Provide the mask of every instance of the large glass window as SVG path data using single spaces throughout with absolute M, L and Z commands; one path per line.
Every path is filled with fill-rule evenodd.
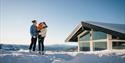
M 84 42 L 80 41 L 80 51 L 90 51 L 90 42 L 86 42 L 88 41 Z
M 107 49 L 107 43 L 105 39 L 104 41 L 96 42 L 95 40 L 94 45 L 94 50 L 97 51 L 99 50 L 103 50 Z
M 84 34 L 84 35 L 80 37 L 80 41 L 90 41 L 90 33 L 88 32 Z
M 103 50 L 107 49 L 107 39 L 106 41 L 107 37 L 107 34 L 102 32 L 97 31 L 93 31 L 93 36 L 92 34 L 93 38 L 93 47 L 95 51 L 98 50 Z M 90 51 L 90 32 L 85 33 L 83 36 L 82 35 L 79 39 L 79 43 L 80 51 Z
M 107 49 L 107 39 L 106 41 L 107 37 L 107 34 L 102 32 L 96 31 L 94 31 L 93 34 L 93 38 L 94 46 L 94 50 L 103 50 Z
M 112 36 L 112 39 L 115 40 L 119 40 L 117 41 L 113 41 L 112 43 L 112 48 L 115 49 L 125 49 L 125 40 L 124 42 L 125 38 L 114 36 Z
M 107 38 L 107 34 L 102 32 L 96 31 L 94 31 L 93 34 L 93 40 L 106 39 Z
M 112 48 L 115 49 L 125 49 L 125 42 L 112 42 Z
M 84 36 L 81 36 L 80 39 L 79 44 L 80 42 L 79 46 L 80 44 L 79 48 L 80 46 L 80 51 L 90 51 L 90 41 L 89 43 L 90 39 L 90 35 L 88 31 L 85 35 L 84 33 Z

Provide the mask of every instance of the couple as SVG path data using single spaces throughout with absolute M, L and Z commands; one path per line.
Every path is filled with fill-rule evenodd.
M 37 22 L 38 21 L 34 20 L 32 21 L 33 25 L 31 25 L 30 29 L 30 33 L 32 37 L 31 38 L 31 43 L 29 49 L 30 53 L 31 51 L 35 51 L 37 40 L 38 37 L 38 49 L 40 54 L 44 54 L 44 38 L 46 37 L 47 27 L 46 23 L 44 22 L 39 23 L 37 27 Z M 41 45 L 42 47 L 42 52 L 41 49 Z

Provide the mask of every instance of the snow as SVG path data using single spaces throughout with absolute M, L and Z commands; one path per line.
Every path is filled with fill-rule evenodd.
M 61 63 L 125 63 L 125 50 L 111 50 L 113 51 L 103 50 L 105 51 L 101 51 L 89 52 L 81 52 L 74 57 L 74 59 L 64 62 Z
M 112 30 L 122 33 L 124 33 L 125 35 L 125 24 L 120 24 L 108 23 L 95 22 L 91 21 L 86 21 L 86 23 L 88 23 L 98 26 L 106 28 Z
M 105 50 L 101 51 L 87 52 L 64 52 L 62 51 L 63 52 L 58 52 L 46 51 L 46 54 L 45 55 L 41 55 L 37 53 L 39 52 L 29 53 L 28 50 L 11 51 L 0 50 L 0 63 L 125 63 L 125 50 L 110 50 L 112 51 Z
M 34 62 L 41 63 L 50 63 L 51 62 L 47 57 L 43 56 L 35 55 L 36 54 L 31 54 L 27 52 L 17 52 L 15 51 L 11 52 L 7 52 L 1 51 L 3 52 L 0 52 L 1 53 L 0 56 L 0 63 L 36 63 Z
M 49 51 L 45 53 L 48 53 L 44 55 L 38 54 L 38 52 L 29 53 L 28 50 L 24 50 L 23 52 L 23 50 L 17 51 L 7 51 L 1 50 L 0 53 L 0 63 L 36 63 L 34 62 L 41 63 L 55 63 L 61 61 L 65 61 L 73 59 L 74 58 L 70 55 L 56 52 L 51 52 Z

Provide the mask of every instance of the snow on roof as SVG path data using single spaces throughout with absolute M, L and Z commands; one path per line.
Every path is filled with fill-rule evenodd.
M 125 34 L 125 24 L 119 24 L 111 23 L 107 23 L 97 22 L 87 21 L 85 22 L 91 24 L 101 27 L 115 31 Z

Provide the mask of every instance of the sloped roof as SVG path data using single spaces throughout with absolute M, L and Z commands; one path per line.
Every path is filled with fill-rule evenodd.
M 118 24 L 106 23 L 98 22 L 86 21 L 82 21 L 73 31 L 67 38 L 65 41 L 68 42 L 77 42 L 77 36 L 82 32 L 87 29 L 87 30 L 90 29 L 96 30 L 106 33 L 116 36 L 118 36 L 124 38 L 125 38 L 125 24 Z
M 87 21 L 85 22 L 91 24 L 101 27 L 115 31 L 125 34 L 125 24 L 117 24 L 107 23 L 95 22 L 89 21 Z

